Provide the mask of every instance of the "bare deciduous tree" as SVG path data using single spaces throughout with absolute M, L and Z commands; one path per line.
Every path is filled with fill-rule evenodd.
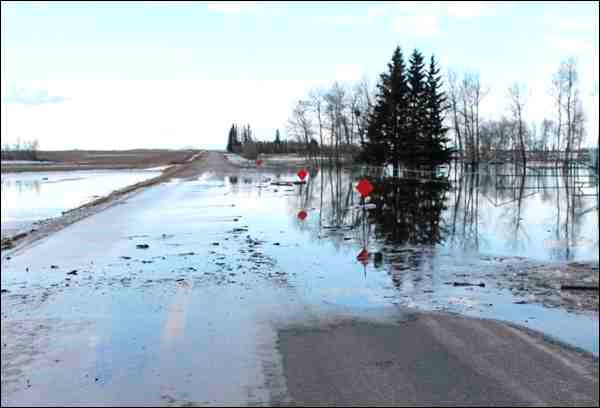
M 584 114 L 578 86 L 579 82 L 576 62 L 573 58 L 569 58 L 561 63 L 558 70 L 553 77 L 553 87 L 558 120 L 558 124 L 556 129 L 557 149 L 561 151 L 563 143 L 566 154 L 566 159 L 569 160 L 571 153 L 574 148 L 580 149 L 585 135 L 585 118 Z
M 515 137 L 518 141 L 523 167 L 525 167 L 527 159 L 526 154 L 525 138 L 526 126 L 524 122 L 524 113 L 526 101 L 526 89 L 524 85 L 517 83 L 510 86 L 508 92 L 510 100 L 510 110 L 512 114 L 513 120 L 515 123 Z
M 309 158 L 312 158 L 312 153 L 311 144 L 314 132 L 312 119 L 310 113 L 311 106 L 309 101 L 299 100 L 292 113 L 292 117 L 289 119 L 288 126 L 288 132 L 295 138 L 297 142 L 303 143 L 306 147 L 306 151 Z
M 479 163 L 481 154 L 481 122 L 480 111 L 482 100 L 486 96 L 488 91 L 483 89 L 480 79 L 478 74 L 470 73 L 465 73 L 460 83 L 458 83 L 456 74 L 451 71 L 448 76 L 449 92 L 449 105 L 453 122 L 453 126 L 459 150 L 463 153 L 463 156 L 473 164 Z

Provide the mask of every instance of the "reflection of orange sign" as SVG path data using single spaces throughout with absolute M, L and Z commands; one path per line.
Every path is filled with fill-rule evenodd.
M 369 254 L 367 250 L 364 247 L 358 255 L 356 259 L 364 265 L 366 266 L 368 263 L 369 258 Z
M 298 171 L 297 176 L 301 179 L 299 180 L 304 181 L 307 175 L 308 174 L 304 168 L 303 168 Z
M 361 179 L 357 185 L 356 188 L 363 198 L 367 197 L 373 190 L 374 189 L 372 184 L 366 179 Z
M 304 221 L 306 218 L 308 214 L 307 213 L 305 210 L 301 210 L 297 215 L 298 219 L 301 219 L 299 220 Z
M 257 159 L 256 162 L 257 167 L 261 167 L 263 163 L 263 160 L 259 159 Z

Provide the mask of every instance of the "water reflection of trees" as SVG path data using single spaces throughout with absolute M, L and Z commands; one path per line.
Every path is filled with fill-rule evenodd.
M 350 171 L 339 168 L 326 168 L 319 172 L 311 174 L 310 182 L 300 187 L 290 207 L 294 216 L 301 209 L 308 210 L 309 218 L 305 221 L 297 220 L 296 224 L 299 229 L 309 231 L 313 239 L 318 239 L 323 236 L 330 237 L 338 248 L 349 238 L 360 239 L 360 227 L 362 220 L 362 213 L 356 210 L 357 198 L 354 189 L 354 180 Z
M 369 220 L 375 227 L 375 236 L 389 244 L 433 245 L 439 243 L 443 240 L 445 231 L 441 223 L 441 215 L 445 208 L 445 200 L 449 185 L 447 181 L 439 177 L 427 179 L 400 179 L 392 177 L 372 180 L 375 188 L 371 196 L 371 203 L 375 204 L 375 209 L 369 211 Z
M 575 256 L 574 248 L 581 243 L 583 216 L 586 212 L 585 207 L 590 201 L 585 191 L 593 187 L 598 182 L 586 169 L 574 167 L 533 167 L 508 166 L 482 167 L 476 173 L 460 167 L 453 169 L 453 193 L 450 198 L 449 230 L 448 236 L 450 245 L 465 250 L 479 251 L 483 235 L 480 230 L 483 222 L 498 222 L 500 230 L 494 232 L 503 236 L 513 251 L 526 252 L 528 241 L 544 239 L 551 259 L 571 260 Z M 532 236 L 531 225 L 523 216 L 528 205 L 534 205 L 533 197 L 554 209 L 545 222 L 547 236 Z M 492 212 L 497 219 L 492 220 L 484 219 L 480 211 L 484 209 L 495 208 Z M 535 212 L 536 207 L 530 209 Z
M 310 215 L 307 222 L 296 222 L 301 230 L 310 231 L 314 239 L 325 237 L 334 242 L 335 247 L 340 247 L 346 242 L 359 243 L 366 248 L 371 236 L 389 245 L 420 245 L 424 244 L 433 245 L 442 241 L 444 236 L 441 220 L 445 205 L 446 194 L 450 186 L 447 180 L 441 177 L 417 178 L 402 178 L 384 177 L 379 174 L 368 177 L 375 187 L 370 197 L 371 209 L 365 210 L 361 205 L 361 200 L 354 188 L 359 175 L 340 169 L 325 169 L 313 177 L 307 185 L 301 187 L 290 207 L 294 211 L 301 208 L 309 210 Z
M 333 241 L 336 247 L 366 240 L 363 225 L 368 225 L 367 235 L 391 246 L 404 244 L 415 245 L 432 245 L 440 243 L 464 251 L 480 252 L 496 245 L 506 245 L 499 249 L 509 254 L 527 255 L 529 247 L 543 241 L 548 259 L 568 260 L 576 258 L 578 245 L 597 245 L 598 238 L 585 236 L 589 228 L 584 229 L 585 215 L 598 210 L 597 179 L 584 169 L 557 167 L 548 168 L 531 166 L 524 170 L 519 166 L 485 166 L 477 170 L 459 167 L 449 170 L 449 183 L 440 178 L 429 180 L 424 177 L 411 177 L 408 173 L 399 179 L 383 176 L 381 172 L 368 176 L 376 187 L 370 198 L 374 208 L 365 212 L 360 207 L 360 199 L 355 190 L 359 174 L 340 169 L 323 169 L 295 194 L 290 205 L 294 217 L 300 209 L 308 210 L 309 218 L 303 222 L 297 221 L 298 227 L 310 233 L 313 239 L 325 237 Z

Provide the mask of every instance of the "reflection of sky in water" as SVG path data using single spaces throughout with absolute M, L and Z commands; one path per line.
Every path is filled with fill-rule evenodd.
M 504 279 L 498 274 L 504 270 L 504 263 L 482 255 L 476 251 L 469 251 L 459 256 L 451 250 L 449 240 L 435 248 L 404 244 L 386 245 L 374 238 L 371 225 L 367 246 L 372 254 L 383 247 L 386 259 L 381 266 L 375 267 L 372 255 L 367 267 L 357 262 L 356 256 L 363 245 L 361 228 L 330 229 L 326 227 L 338 224 L 351 225 L 356 219 L 358 199 L 352 192 L 354 182 L 348 174 L 340 178 L 330 178 L 325 174 L 316 176 L 298 195 L 299 186 L 293 188 L 274 186 L 259 192 L 256 186 L 232 185 L 224 197 L 215 197 L 213 204 L 235 202 L 235 211 L 241 214 L 240 225 L 250 225 L 253 236 L 271 238 L 262 250 L 277 259 L 279 269 L 297 274 L 292 280 L 294 288 L 312 307 L 315 313 L 323 306 L 368 310 L 378 310 L 393 303 L 428 310 L 445 310 L 477 317 L 501 319 L 535 329 L 598 354 L 598 316 L 568 313 L 563 309 L 551 309 L 531 300 L 532 304 L 521 305 L 513 302 L 522 299 L 512 294 L 510 290 L 497 288 L 496 281 Z M 497 229 L 510 228 L 510 212 L 484 203 L 480 196 L 480 209 L 479 232 L 482 237 Z M 554 207 L 537 194 L 529 197 L 521 216 L 535 225 L 542 225 L 546 218 L 555 216 Z M 485 249 L 480 242 L 480 252 L 490 253 L 489 247 L 503 255 L 509 256 L 516 253 L 515 248 L 500 240 L 492 240 Z M 487 284 L 484 288 L 455 287 L 446 283 L 454 281 L 483 282 Z M 300 208 L 307 209 L 308 217 L 302 222 L 296 217 Z M 453 215 L 453 208 L 449 206 L 442 215 L 446 221 Z M 528 234 L 545 234 L 544 228 L 529 228 Z M 285 180 L 294 180 L 294 174 L 283 176 Z M 551 260 L 550 251 L 540 256 Z M 453 197 L 455 191 L 446 195 L 449 202 Z M 324 211 L 319 211 L 322 194 Z M 279 241 L 281 245 L 272 245 L 272 239 Z M 591 223 L 598 213 L 592 212 Z M 538 205 L 542 211 L 533 210 Z M 216 206 L 214 216 L 220 211 Z M 565 333 L 564 327 L 572 329 Z
M 480 253 L 499 256 L 521 256 L 539 260 L 598 260 L 598 216 L 597 181 L 588 170 L 580 170 L 576 177 L 565 178 L 553 170 L 530 171 L 524 178 L 520 176 L 511 176 L 511 168 L 498 168 L 499 176 L 494 177 L 494 173 L 480 179 L 480 187 L 471 193 L 469 186 L 462 185 L 462 202 L 456 206 L 459 191 L 455 191 L 449 195 L 447 204 L 449 208 L 444 215 L 446 223 L 452 224 L 455 209 L 457 210 L 459 231 L 464 230 L 468 233 L 455 235 L 455 244 L 468 248 Z M 476 216 L 478 223 L 464 222 L 464 213 Z M 469 208 L 469 201 L 479 205 Z M 452 236 L 447 243 L 452 244 Z M 463 182 L 469 180 L 463 177 Z
M 565 184 L 565 178 L 547 171 L 532 172 L 524 178 L 511 175 L 511 168 L 498 168 L 495 176 L 493 168 L 490 174 L 481 173 L 478 182 L 472 174 L 459 175 L 455 178 L 452 170 L 452 187 L 446 194 L 445 209 L 441 212 L 442 241 L 439 245 L 447 250 L 474 255 L 481 254 L 495 256 L 519 256 L 539 260 L 598 260 L 598 224 L 597 181 L 588 170 L 581 171 L 576 177 L 568 178 L 569 188 Z M 325 172 L 321 180 L 321 175 L 314 178 L 301 196 L 295 195 L 290 201 L 291 212 L 300 208 L 323 208 L 319 211 L 309 211 L 309 219 L 300 228 L 313 230 L 315 238 L 319 235 L 319 219 L 322 225 L 351 225 L 357 223 L 356 210 L 351 209 L 358 204 L 358 195 L 352 191 L 356 182 L 345 172 L 341 176 Z M 262 202 L 262 207 L 257 207 L 256 211 L 269 211 Z M 399 213 L 410 212 L 412 208 L 402 208 Z M 259 205 L 253 202 L 249 205 Z
M 157 171 L 76 171 L 72 172 L 63 172 L 2 174 L 1 195 L 1 223 L 29 222 L 59 216 L 65 211 L 79 206 L 92 200 L 97 196 L 103 196 L 109 194 L 113 191 L 158 175 Z

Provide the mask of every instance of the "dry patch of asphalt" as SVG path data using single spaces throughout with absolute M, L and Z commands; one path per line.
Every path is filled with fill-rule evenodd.
M 115 191 L 108 195 L 97 199 L 76 208 L 64 212 L 62 216 L 38 222 L 35 228 L 27 232 L 21 232 L 16 235 L 2 238 L 1 245 L 2 256 L 9 257 L 19 251 L 23 250 L 31 244 L 52 234 L 74 223 L 127 200 L 144 189 L 168 181 L 173 178 L 188 178 L 196 176 L 209 169 L 209 163 L 204 163 L 212 154 L 205 152 L 200 152 L 188 158 L 185 163 L 173 165 L 164 170 L 161 175 L 126 187 Z
M 332 323 L 325 322 L 311 326 L 300 326 L 285 328 L 279 332 L 278 347 L 281 355 L 288 396 L 287 401 L 279 401 L 283 405 L 312 406 L 494 406 L 598 406 L 598 360 L 591 355 L 547 341 L 543 336 L 498 322 L 438 314 L 416 314 L 391 324 L 360 320 L 347 319 Z

